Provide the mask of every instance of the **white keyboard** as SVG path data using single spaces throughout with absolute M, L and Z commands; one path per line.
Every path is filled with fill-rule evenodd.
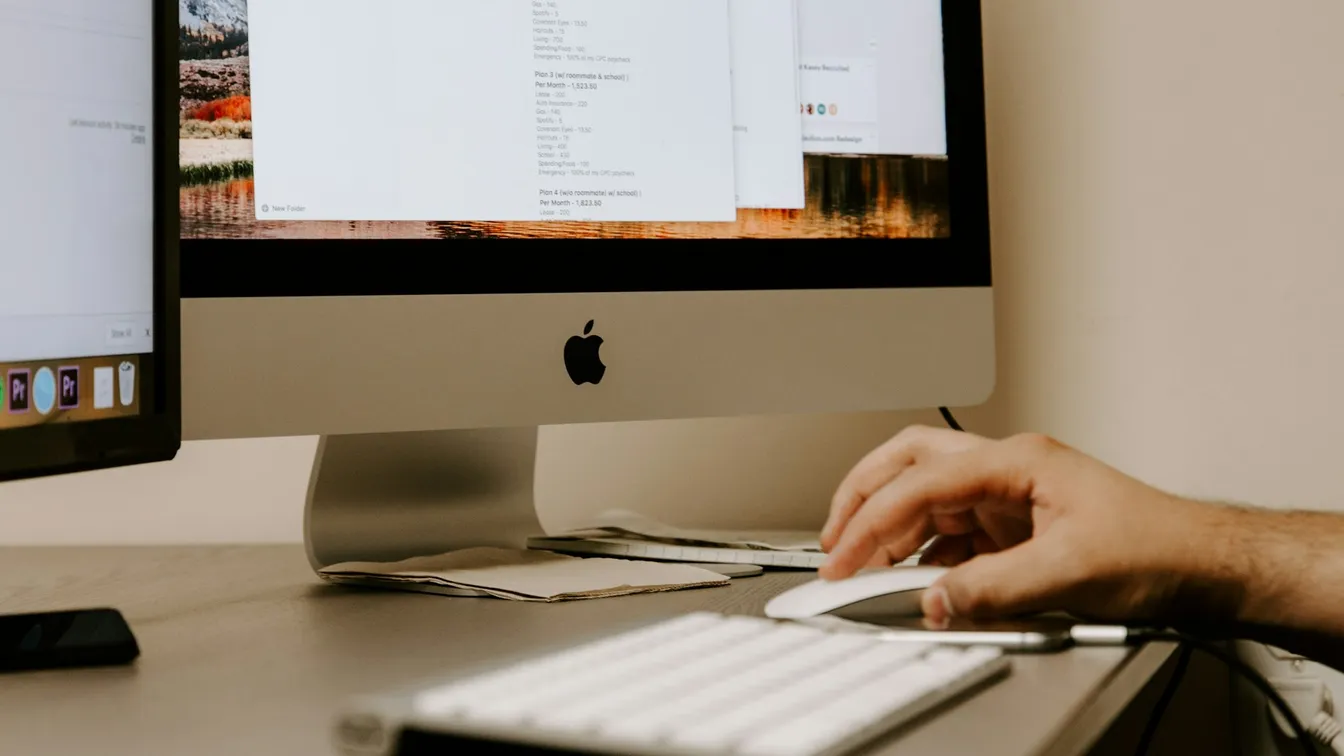
M 415 694 L 402 724 L 419 741 L 438 737 L 443 745 L 487 741 L 571 752 L 657 755 L 741 754 L 755 756 L 816 756 L 847 753 L 915 717 L 1006 672 L 1010 663 L 999 648 L 960 648 L 881 640 L 877 635 L 828 630 L 761 619 L 697 613 Z

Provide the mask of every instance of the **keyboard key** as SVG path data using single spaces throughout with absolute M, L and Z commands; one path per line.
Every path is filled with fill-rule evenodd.
M 450 715 L 474 700 L 487 699 L 528 687 L 537 680 L 546 680 L 617 658 L 646 645 L 662 643 L 671 638 L 684 636 L 721 623 L 721 616 L 707 613 L 695 613 L 625 634 L 595 642 L 564 652 L 490 674 L 469 682 L 450 685 L 422 693 L 416 700 L 416 709 L 426 715 Z
M 684 722 L 701 720 L 768 693 L 800 676 L 806 676 L 817 670 L 839 664 L 854 652 L 869 645 L 868 639 L 851 635 L 823 635 L 822 639 L 791 654 L 753 668 L 750 673 L 727 676 L 711 684 L 692 697 L 664 703 L 661 707 L 618 719 L 603 727 L 603 733 L 616 737 L 658 741 L 668 738 Z
M 855 685 L 921 654 L 928 648 L 919 644 L 894 644 L 874 643 L 831 669 L 819 671 L 806 678 L 792 681 L 776 691 L 701 723 L 688 723 L 685 729 L 672 738 L 673 743 L 686 747 L 715 751 L 720 751 L 730 747 L 749 732 L 772 721 L 784 722 L 819 706 L 846 692 Z
M 762 661 L 819 639 L 822 633 L 799 627 L 785 627 L 762 636 L 745 645 L 728 645 L 698 659 L 693 659 L 679 668 L 631 682 L 628 686 L 618 686 L 598 695 L 561 706 L 539 718 L 536 723 L 542 726 L 553 726 L 566 732 L 583 732 L 604 723 L 619 722 L 625 714 L 656 708 L 661 702 L 686 694 L 693 694 L 714 684 L 728 675 L 730 679 L 739 679 L 738 672 L 749 674 Z
M 744 640 L 758 629 L 755 621 L 744 618 L 728 618 L 704 627 L 693 626 L 688 634 L 676 636 L 659 643 L 647 643 L 630 651 L 622 658 L 596 662 L 565 677 L 537 677 L 526 679 L 521 688 L 511 690 L 508 695 L 474 699 L 464 704 L 468 714 L 498 725 L 515 724 L 573 698 L 594 695 L 624 680 L 636 679 L 641 674 L 654 674 L 668 665 L 709 652 L 715 648 Z
M 1002 651 L 990 648 L 967 649 L 882 641 L 881 636 L 837 627 L 821 627 L 701 613 L 687 616 L 430 690 L 414 698 L 418 713 L 435 719 L 445 733 L 462 726 L 504 741 L 525 736 L 532 743 L 545 743 L 547 737 L 579 738 L 636 756 L 670 751 L 749 756 L 816 756 L 859 745 L 1006 668 Z

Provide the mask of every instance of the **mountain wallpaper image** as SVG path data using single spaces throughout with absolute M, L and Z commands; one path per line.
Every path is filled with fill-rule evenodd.
M 252 171 L 250 66 L 246 0 L 179 0 L 180 86 L 180 169 L 183 187 L 251 177 Z
M 210 27 L 221 28 L 240 28 L 245 30 L 247 26 L 247 0 L 180 0 L 179 5 L 180 24 L 185 27 L 198 28 Z
M 558 238 L 889 238 L 944 237 L 951 233 L 948 160 L 899 156 L 807 155 L 804 160 L 808 201 L 806 210 L 741 210 L 735 223 L 536 223 L 258 221 L 254 173 L 248 0 L 179 0 L 180 72 L 180 206 L 182 238 L 249 239 L 440 239 L 497 237 Z M 314 115 L 312 129 L 323 129 L 323 115 Z M 470 181 L 470 176 L 444 176 L 444 181 Z M 333 103 L 332 118 L 349 103 Z

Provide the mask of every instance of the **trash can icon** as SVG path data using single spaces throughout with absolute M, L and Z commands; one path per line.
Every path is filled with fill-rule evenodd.
M 129 361 L 121 362 L 119 370 L 119 384 L 121 405 L 124 407 L 129 407 L 134 403 L 135 397 L 135 377 L 136 369 L 135 364 Z

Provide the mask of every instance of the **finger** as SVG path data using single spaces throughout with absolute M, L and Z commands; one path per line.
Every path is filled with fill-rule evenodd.
M 871 494 L 914 462 L 918 447 L 917 439 L 926 431 L 921 428 L 909 427 L 865 456 L 847 475 L 833 496 L 827 521 L 821 533 L 821 546 L 828 552 L 835 544 L 848 521 Z
M 1033 441 L 1015 440 L 981 445 L 963 453 L 935 456 L 908 470 L 872 496 L 850 521 L 822 567 L 821 574 L 828 579 L 842 579 L 850 576 L 884 545 L 894 553 L 911 553 L 921 545 L 917 539 L 932 516 L 964 513 L 985 500 L 1022 503 L 1029 502 L 1033 472 L 1050 449 Z
M 981 551 L 997 551 L 1006 549 L 1021 543 L 1031 538 L 1035 530 L 1030 511 L 1023 511 L 1020 506 L 995 503 L 978 507 L 976 511 L 979 528 L 996 546 L 990 549 L 981 549 Z
M 963 535 L 946 535 L 937 537 L 921 557 L 920 564 L 928 566 L 947 567 L 954 567 L 965 562 L 974 556 L 973 546 L 971 536 Z
M 883 547 L 868 561 L 864 568 L 885 568 L 905 562 L 910 557 L 910 553 Z M 921 547 L 933 540 L 938 533 L 933 523 L 929 523 L 921 537 L 920 543 Z
M 963 450 L 983 439 L 963 433 L 920 426 L 910 426 L 864 457 L 851 471 L 839 487 L 832 501 L 831 515 L 824 533 L 831 536 L 838 536 L 838 532 L 866 498 L 879 489 L 922 456 L 932 452 L 950 452 Z
M 972 496 L 962 500 L 960 511 L 945 508 L 935 514 L 928 508 L 905 505 L 903 501 L 913 481 L 922 480 L 946 467 L 945 460 L 936 460 L 907 472 L 906 476 L 893 481 L 870 497 L 850 521 L 821 568 L 821 575 L 828 579 L 843 579 L 852 575 L 859 565 L 866 564 L 874 552 L 885 549 L 901 560 L 924 544 L 917 534 L 925 533 L 931 528 L 946 527 L 948 535 L 968 535 L 977 529 L 972 510 L 976 502 Z
M 1073 580 L 1067 571 L 1058 569 L 1049 546 L 1040 541 L 1030 541 L 1000 553 L 980 555 L 951 570 L 923 598 L 923 610 L 927 618 L 935 623 L 944 622 L 954 616 L 975 619 L 1003 618 L 1058 609 L 1062 608 L 1062 601 Z
M 975 554 L 971 538 L 980 527 L 973 512 L 969 511 L 963 513 L 936 515 L 932 518 L 932 541 L 926 540 L 924 553 L 920 555 L 919 564 L 924 565 L 951 567 L 968 559 Z
M 935 532 L 941 535 L 953 536 L 958 535 L 970 535 L 981 528 L 973 510 L 949 514 L 936 514 L 932 516 Z
M 969 434 L 920 426 L 910 426 L 865 456 L 850 472 L 838 488 L 832 500 L 828 520 L 822 532 L 822 547 L 828 551 L 835 545 L 848 522 L 868 498 L 920 458 L 931 452 L 945 452 L 962 451 L 985 440 Z
M 884 548 L 875 553 L 864 566 L 863 569 L 887 568 L 892 566 L 896 563 L 890 554 Z

